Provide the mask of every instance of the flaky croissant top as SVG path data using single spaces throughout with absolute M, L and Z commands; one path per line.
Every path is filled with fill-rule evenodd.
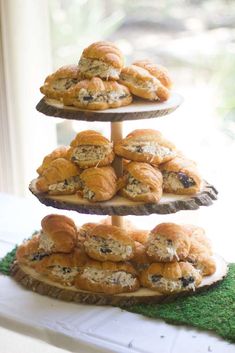
M 43 172 L 41 176 L 37 179 L 36 180 L 35 184 L 36 188 L 39 192 L 47 192 L 50 185 L 54 184 L 69 178 L 75 176 L 79 175 L 80 171 L 78 167 L 68 160 L 63 158 L 58 158 L 54 160 L 53 160 L 49 165 Z
M 162 176 L 161 172 L 157 169 L 152 167 L 150 164 L 137 162 L 131 162 L 126 165 L 125 170 L 127 172 L 137 180 L 142 183 L 148 185 L 153 190 L 159 189 L 160 186 L 161 188 L 162 182 Z
M 83 50 L 82 57 L 93 59 L 98 59 L 112 65 L 114 67 L 118 68 L 122 68 L 124 60 L 122 52 L 120 51 L 114 43 L 106 41 L 100 41 L 92 44 Z
M 100 133 L 94 130 L 86 130 L 77 134 L 70 144 L 71 147 L 76 147 L 82 145 L 90 145 L 105 146 L 105 145 L 109 146 L 111 145 L 112 147 L 112 143 L 104 136 Z

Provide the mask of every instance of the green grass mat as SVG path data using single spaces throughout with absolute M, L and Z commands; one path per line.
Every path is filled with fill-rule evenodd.
M 4 258 L 0 259 L 0 272 L 1 272 L 6 275 L 10 275 L 10 267 L 13 262 L 14 261 L 17 247 L 16 245 L 15 248 L 13 250 L 6 254 L 6 256 Z
M 215 287 L 204 292 L 196 294 L 192 296 L 179 298 L 172 303 L 156 304 L 149 305 L 145 304 L 139 304 L 127 309 L 129 311 L 147 316 L 153 318 L 160 318 L 169 323 L 178 324 L 178 325 L 182 324 L 195 327 L 204 330 L 210 330 L 231 342 L 235 342 L 235 264 L 230 264 L 229 267 L 228 276 L 220 283 Z M 2 259 L 0 261 L 0 272 L 9 275 L 9 269 L 15 257 L 16 247 Z

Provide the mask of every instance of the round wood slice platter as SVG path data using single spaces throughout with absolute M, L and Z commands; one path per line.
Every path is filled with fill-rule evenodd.
M 212 287 L 221 281 L 226 275 L 228 270 L 228 266 L 224 259 L 217 255 L 215 257 L 217 268 L 216 272 L 211 276 L 204 277 L 200 286 L 194 291 L 192 290 L 170 295 L 164 295 L 159 292 L 143 288 L 142 288 L 135 292 L 118 294 L 114 295 L 109 295 L 101 293 L 90 292 L 77 289 L 73 286 L 67 287 L 55 282 L 53 282 L 46 277 L 39 274 L 32 269 L 24 265 L 19 265 L 16 261 L 11 268 L 11 275 L 15 280 L 28 289 L 39 294 L 62 300 L 80 303 L 103 305 L 110 305 L 127 307 L 139 303 L 159 303 L 172 301 L 179 297 L 191 295 Z
M 65 106 L 59 101 L 51 99 L 45 97 L 40 100 L 36 107 L 37 110 L 45 115 L 55 117 L 66 119 L 80 120 L 91 121 L 103 121 L 118 122 L 126 120 L 146 119 L 160 117 L 169 114 L 175 110 L 183 101 L 182 96 L 177 93 L 173 92 L 170 97 L 166 102 L 154 102 L 135 98 L 130 105 L 118 108 L 114 108 L 105 110 L 91 110 L 81 109 L 70 106 Z
M 119 216 L 134 215 L 149 215 L 154 213 L 159 214 L 168 214 L 177 212 L 181 210 L 196 210 L 201 206 L 207 206 L 211 205 L 213 201 L 217 199 L 217 192 L 215 188 L 206 182 L 204 182 L 202 189 L 200 192 L 194 195 L 182 195 L 164 194 L 159 203 L 151 203 L 135 202 L 117 195 L 109 201 L 92 203 L 87 200 L 82 198 L 76 194 L 72 195 L 61 195 L 55 196 L 44 194 L 38 194 L 33 186 L 34 184 L 34 180 L 30 185 L 30 191 L 37 197 L 39 201 L 47 206 L 50 206 L 59 209 L 71 210 L 86 214 L 107 215 L 115 215 Z

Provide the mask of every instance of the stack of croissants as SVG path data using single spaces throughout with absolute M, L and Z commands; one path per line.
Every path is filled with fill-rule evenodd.
M 67 287 L 75 287 L 82 290 L 100 293 L 112 294 L 137 291 L 141 286 L 165 294 L 171 294 L 183 291 L 194 290 L 199 286 L 204 276 L 212 275 L 216 269 L 215 261 L 212 255 L 211 245 L 202 228 L 191 225 L 181 225 L 173 223 L 160 223 L 152 231 L 138 230 L 127 220 L 122 228 L 111 225 L 109 217 L 98 223 L 87 223 L 77 227 L 72 219 L 62 215 L 51 214 L 43 218 L 41 222 L 42 229 L 18 247 L 16 257 L 19 264 L 27 267 L 54 282 Z
M 125 67 L 123 54 L 115 44 L 107 41 L 100 41 L 92 44 L 83 50 L 78 65 L 70 65 L 61 67 L 55 72 L 47 77 L 43 85 L 40 90 L 46 97 L 58 100 L 66 106 L 72 106 L 83 109 L 96 110 L 102 110 L 124 106 L 131 104 L 133 97 L 132 95 L 151 101 L 165 101 L 169 98 L 172 81 L 166 68 L 160 65 L 155 64 L 148 60 L 140 60 L 136 61 L 131 65 Z
M 177 194 L 194 194 L 200 191 L 202 180 L 197 170 L 196 163 L 187 158 L 169 141 L 158 131 L 149 129 L 140 129 L 132 132 L 123 139 L 114 144 L 97 131 L 91 130 L 81 131 L 75 138 L 68 147 L 64 146 L 59 147 L 44 158 L 41 166 L 37 169 L 38 177 L 31 182 L 30 188 L 39 193 L 46 193 L 50 195 L 66 195 L 75 194 L 91 202 L 106 201 L 112 199 L 117 193 L 133 201 L 156 203 L 160 201 L 163 192 Z M 111 164 L 116 154 L 123 158 L 123 176 L 118 178 Z

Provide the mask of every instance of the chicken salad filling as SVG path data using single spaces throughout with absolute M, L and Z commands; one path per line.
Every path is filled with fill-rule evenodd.
M 73 176 L 69 178 L 68 178 L 63 181 L 53 184 L 52 183 L 49 187 L 49 191 L 54 192 L 58 192 L 56 191 L 62 192 L 66 192 L 73 193 L 79 189 L 80 189 L 81 185 L 81 182 L 79 176 Z
M 142 183 L 129 174 L 128 178 L 128 182 L 125 188 L 124 189 L 129 195 L 134 197 L 135 196 L 142 194 L 148 193 L 151 191 L 149 186 L 145 184 Z
M 147 254 L 150 256 L 154 256 L 156 255 L 162 260 L 166 260 L 170 261 L 174 259 L 179 260 L 177 252 L 177 248 L 176 248 L 171 240 L 161 236 L 157 236 L 156 239 L 150 240 L 147 250 Z
M 72 78 L 61 78 L 57 80 L 53 83 L 53 89 L 57 91 L 63 91 L 67 90 L 73 86 L 78 83 L 78 79 Z
M 118 69 L 109 64 L 106 63 L 101 60 L 88 58 L 82 57 L 79 62 L 79 69 L 81 73 L 81 74 L 85 74 L 90 76 L 98 76 L 107 80 L 110 77 L 114 77 L 119 78 L 119 76 L 121 69 Z
M 105 146 L 91 145 L 82 145 L 75 148 L 72 155 L 71 160 L 72 162 L 91 161 L 99 161 L 103 159 L 109 154 L 112 152 L 112 144 L 110 143 L 111 144 Z
M 190 275 L 186 277 L 182 277 L 175 280 L 165 278 L 160 275 L 156 275 L 154 274 L 148 276 L 148 279 L 152 286 L 156 288 L 157 289 L 172 292 L 177 291 L 184 289 L 190 290 L 189 289 L 195 290 L 195 277 L 191 275 Z
M 164 171 L 162 172 L 163 176 L 163 188 L 168 189 L 175 191 L 179 189 L 186 189 L 195 186 L 196 184 L 194 180 L 186 174 L 182 172 L 174 172 L 168 171 Z
M 87 105 L 90 103 L 95 102 L 99 102 L 108 103 L 110 104 L 118 101 L 125 98 L 130 97 L 130 93 L 129 95 L 126 91 L 121 90 L 113 91 L 101 91 L 93 92 L 86 89 L 82 87 L 79 91 L 79 92 L 77 97 L 79 101 L 85 105 Z
M 131 287 L 136 284 L 136 277 L 135 277 L 130 273 L 120 270 L 121 271 L 100 270 L 95 268 L 89 267 L 83 270 L 82 276 L 88 280 L 93 283 L 100 283 L 114 285 L 119 285 L 123 287 Z
M 158 156 L 163 157 L 172 155 L 173 156 L 174 155 L 174 151 L 173 151 L 167 147 L 163 146 L 160 145 L 155 142 L 143 142 L 141 143 L 135 143 L 125 146 L 125 150 L 126 149 L 129 151 L 139 153 L 146 153 L 150 154 L 154 156 Z
M 99 253 L 100 254 L 104 254 L 121 255 L 122 259 L 124 260 L 128 257 L 133 253 L 133 247 L 129 245 L 123 244 L 115 240 L 110 238 L 110 239 L 99 237 L 101 236 L 93 236 L 84 242 L 85 246 Z

